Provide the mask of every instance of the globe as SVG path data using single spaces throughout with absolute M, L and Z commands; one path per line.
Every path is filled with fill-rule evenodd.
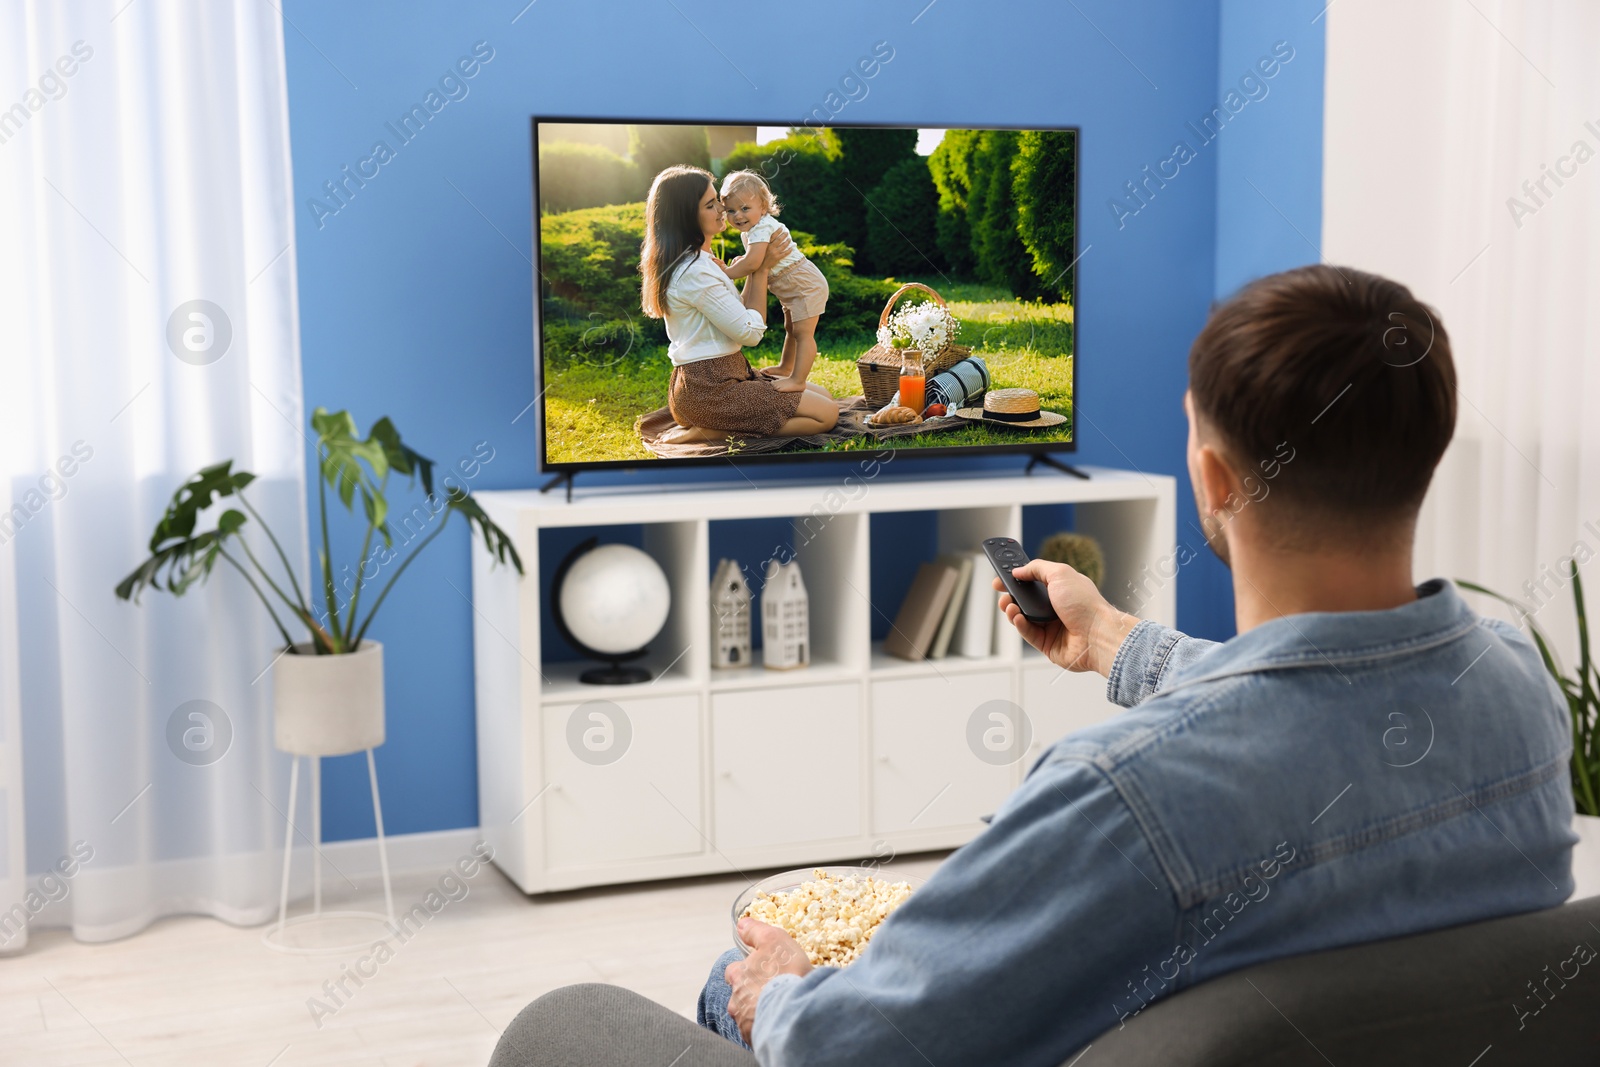
M 597 653 L 619 655 L 639 650 L 659 634 L 668 616 L 671 598 L 667 577 L 653 558 L 636 547 L 612 543 L 594 548 L 573 561 L 561 585 L 558 608 L 572 636 Z

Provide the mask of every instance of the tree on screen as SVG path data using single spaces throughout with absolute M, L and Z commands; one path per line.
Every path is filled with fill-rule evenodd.
M 710 153 L 708 133 L 703 126 L 629 125 L 629 157 L 637 165 L 646 189 L 660 171 L 670 166 L 680 164 L 710 169 Z
M 1073 295 L 1076 183 L 1075 134 L 1068 131 L 1024 131 L 1020 136 L 1012 169 L 1019 235 L 1032 260 L 1033 271 L 1050 296 L 1068 299 Z

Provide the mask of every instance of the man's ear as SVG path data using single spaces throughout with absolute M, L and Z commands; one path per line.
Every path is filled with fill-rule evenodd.
M 1245 498 L 1241 481 L 1221 453 L 1209 444 L 1199 444 L 1196 454 L 1197 473 L 1203 499 L 1200 503 L 1207 517 L 1217 516 L 1219 512 L 1225 513 L 1220 517 L 1224 521 L 1240 508 Z

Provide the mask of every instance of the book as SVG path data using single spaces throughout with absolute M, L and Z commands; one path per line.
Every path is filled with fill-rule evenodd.
M 913 661 L 925 659 L 931 648 L 955 587 L 958 574 L 957 568 L 944 563 L 928 562 L 920 566 L 902 603 L 884 643 L 885 653 Z
M 971 553 L 973 565 L 968 582 L 968 592 L 950 646 L 952 653 L 965 657 L 988 658 L 992 653 L 996 622 L 999 618 L 998 597 L 991 585 L 993 570 L 983 553 Z
M 936 659 L 945 657 L 969 591 L 974 563 L 972 555 L 968 553 L 940 556 L 939 562 L 955 567 L 957 571 L 957 580 L 929 654 L 929 658 Z

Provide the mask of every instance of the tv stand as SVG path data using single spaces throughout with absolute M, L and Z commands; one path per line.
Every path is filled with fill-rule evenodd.
M 1105 555 L 1104 595 L 1122 610 L 1173 625 L 1178 577 L 1175 479 L 1095 467 L 1091 481 L 982 471 L 927 478 L 874 476 L 869 462 L 845 482 L 644 486 L 587 491 L 570 504 L 533 490 L 476 490 L 473 498 L 515 541 L 526 576 L 480 552 L 471 553 L 479 819 L 496 864 L 526 893 L 544 893 L 597 885 L 815 865 L 957 847 L 972 839 L 1045 748 L 1067 733 L 1113 715 L 1104 677 L 1062 672 L 998 617 L 988 653 L 910 662 L 887 654 L 872 633 L 892 619 L 912 580 L 912 563 L 947 553 L 977 552 L 985 538 L 1005 535 L 1028 543 L 1065 525 L 1099 540 Z M 575 542 L 636 544 L 659 564 L 672 590 L 667 622 L 639 661 L 652 678 L 643 685 L 588 684 L 582 676 L 594 666 L 549 639 L 554 564 Z M 809 599 L 810 666 L 767 671 L 759 648 L 743 666 L 714 668 L 710 637 L 717 632 L 710 585 L 719 557 L 734 556 L 753 575 L 792 556 L 800 565 Z M 1022 758 L 1003 767 L 978 756 L 967 731 L 995 699 L 1024 708 L 1032 734 Z M 602 761 L 594 743 L 626 745 Z M 760 588 L 751 621 L 760 626 Z
M 566 487 L 565 497 L 567 503 L 571 503 L 575 474 L 571 472 L 563 472 L 550 478 L 538 491 L 542 494 L 564 482 Z
M 1058 460 L 1048 453 L 1034 453 L 1030 457 L 1024 473 L 1030 475 L 1036 465 L 1043 464 L 1080 479 L 1089 480 L 1091 476 L 1087 472 Z

